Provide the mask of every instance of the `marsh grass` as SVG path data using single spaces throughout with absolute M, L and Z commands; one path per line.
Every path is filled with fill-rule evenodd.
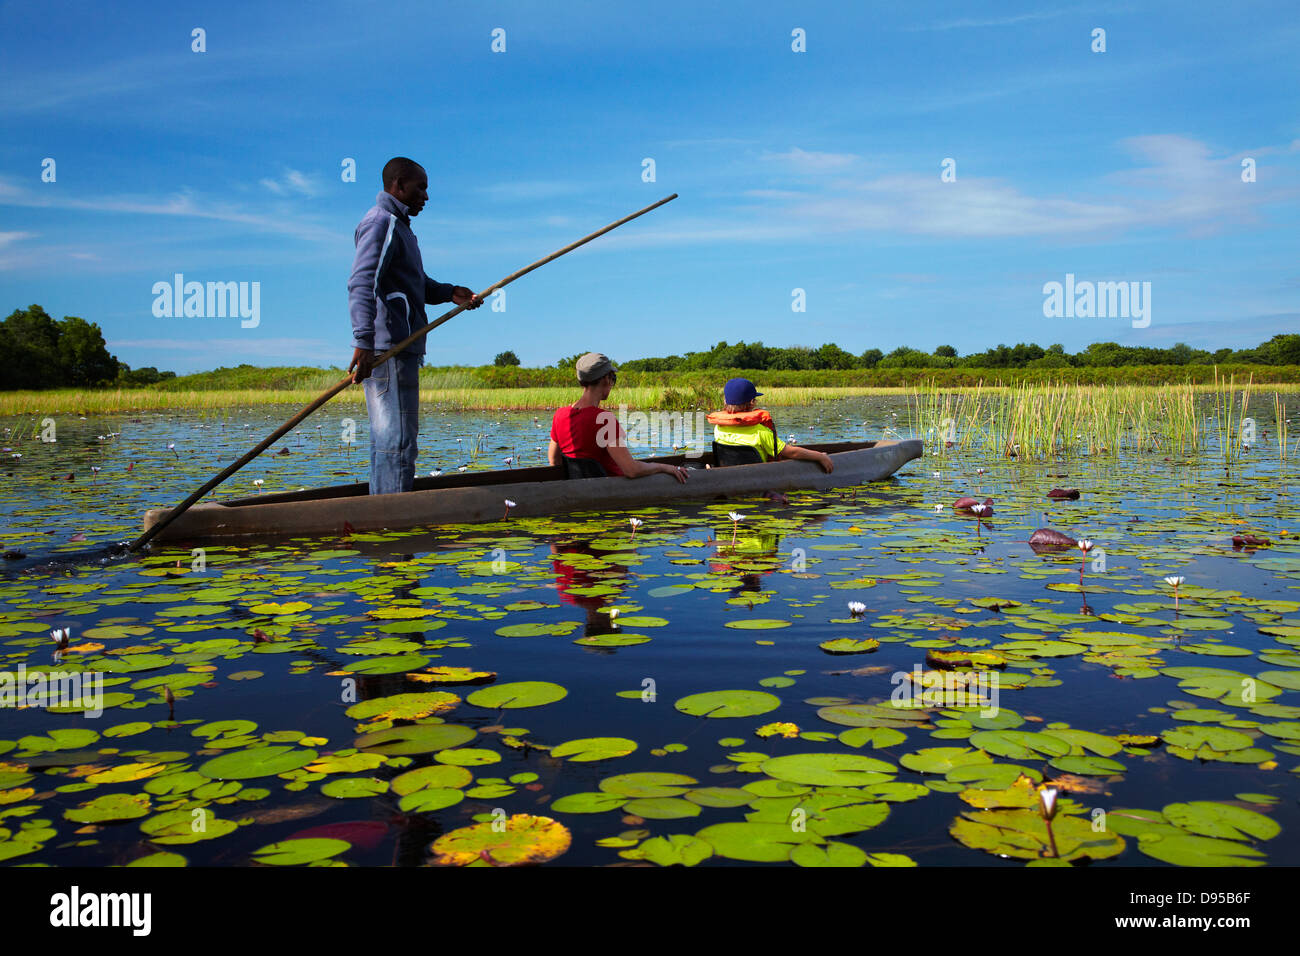
M 909 403 L 909 421 L 913 434 L 926 440 L 937 453 L 980 452 L 1004 458 L 1130 452 L 1159 453 L 1170 456 L 1202 453 L 1211 437 L 1217 438 L 1217 451 L 1227 469 L 1237 463 L 1242 453 L 1243 423 L 1249 416 L 1253 382 L 1248 378 L 1243 386 L 1231 376 L 1212 385 L 1116 386 L 1045 385 L 1023 384 L 1000 388 L 948 389 L 935 386 L 913 390 Z M 1286 428 L 1283 394 L 1294 388 L 1276 387 L 1275 406 L 1279 451 L 1285 461 L 1289 433 Z
M 94 414 L 175 409 L 224 410 L 267 405 L 305 405 L 339 379 L 333 376 L 318 388 L 265 388 L 171 391 L 153 389 L 12 391 L 0 394 L 0 415 Z M 529 410 L 552 409 L 572 403 L 580 394 L 577 385 L 512 388 L 460 387 L 431 387 L 421 379 L 421 402 L 454 410 Z M 721 407 L 721 389 L 702 386 L 620 386 L 612 392 L 607 405 L 627 404 L 630 408 L 671 410 L 716 409 Z M 902 394 L 897 389 L 840 387 L 772 387 L 763 389 L 763 406 L 800 406 L 847 397 Z M 359 387 L 348 387 L 330 402 L 364 406 L 364 391 Z

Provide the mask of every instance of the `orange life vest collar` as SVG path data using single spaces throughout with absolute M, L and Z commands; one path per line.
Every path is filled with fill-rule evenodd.
M 707 417 L 707 422 L 719 426 L 733 426 L 764 425 L 775 431 L 774 422 L 769 412 L 761 408 L 747 412 L 731 413 L 723 411 L 712 412 Z

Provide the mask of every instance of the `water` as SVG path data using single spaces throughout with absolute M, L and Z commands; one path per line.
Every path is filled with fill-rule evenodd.
M 1123 834 L 1123 811 L 1206 800 L 1247 810 L 1282 830 L 1217 835 L 1272 864 L 1297 864 L 1299 682 L 1269 683 L 1260 673 L 1300 674 L 1297 534 L 1288 478 L 1276 459 L 1255 458 L 1229 477 L 1213 462 L 1136 456 L 1039 463 L 929 454 L 891 480 L 854 491 L 791 494 L 789 506 L 759 498 L 635 511 L 644 522 L 633 538 L 626 514 L 591 514 L 389 534 L 206 547 L 199 571 L 191 549 L 156 548 L 140 558 L 52 575 L 9 573 L 0 628 L 7 667 L 112 668 L 105 694 L 129 694 L 96 719 L 33 708 L 0 712 L 0 861 L 106 865 L 171 851 L 195 865 L 247 865 L 259 848 L 303 834 L 341 836 L 351 845 L 331 858 L 356 865 L 423 865 L 441 833 L 518 813 L 546 814 L 557 798 L 598 790 L 612 776 L 646 771 L 689 776 L 662 800 L 594 813 L 550 811 L 572 834 L 564 865 L 611 865 L 647 837 L 697 833 L 757 811 L 794 833 L 782 798 L 749 793 L 753 806 L 713 807 L 700 788 L 780 787 L 792 754 L 856 754 L 890 763 L 894 781 L 934 785 L 914 799 L 889 801 L 886 819 L 863 828 L 852 808 L 880 804 L 867 777 L 849 795 L 847 816 L 811 817 L 830 843 L 907 856 L 920 865 L 1022 865 L 954 838 L 966 787 L 898 764 L 904 756 L 987 742 L 990 760 L 1058 779 L 1077 806 L 1061 812 Z M 291 409 L 59 420 L 57 444 L 17 441 L 0 493 L 4 547 L 27 553 L 10 567 L 133 536 L 146 507 L 172 504 L 271 430 Z M 477 731 L 459 750 L 490 751 L 499 761 L 471 767 L 470 795 L 443 810 L 403 812 L 394 793 L 332 798 L 320 788 L 351 778 L 382 781 L 436 762 L 428 751 L 410 754 L 409 765 L 239 778 L 240 789 L 165 794 L 167 777 L 267 743 L 261 735 L 291 732 L 269 744 L 347 755 L 366 720 L 344 714 L 355 702 L 440 689 L 463 699 L 436 719 Z M 1223 755 L 1267 753 L 1247 762 L 1182 759 L 1165 743 L 1110 752 L 1122 770 L 1063 771 L 1042 752 L 1013 758 L 1015 739 L 967 737 L 997 728 L 955 728 L 937 707 L 922 721 L 901 721 L 903 742 L 856 748 L 832 737 L 853 728 L 824 719 L 834 701 L 885 703 L 930 650 L 992 650 L 1005 656 L 998 703 L 1010 730 L 1050 734 L 1054 724 L 1110 736 L 1211 727 Z M 547 430 L 528 413 L 466 414 L 424 410 L 420 470 L 540 463 Z M 359 446 L 342 445 L 343 414 L 332 413 L 236 475 L 218 495 L 268 492 L 364 479 L 365 415 L 355 413 Z M 805 442 L 876 438 L 907 414 L 900 401 L 872 399 L 777 411 L 779 432 Z M 234 832 L 180 845 L 147 839 L 139 825 L 174 807 L 240 822 Z M 723 690 L 759 690 L 780 700 L 772 710 L 743 717 L 694 717 L 673 706 L 690 695 Z M 483 688 L 533 680 L 562 685 L 567 695 L 543 706 L 500 710 L 463 700 Z M 1219 702 L 1166 670 L 1185 666 L 1234 671 L 1255 682 L 1256 700 Z M 1089 556 L 1037 555 L 1024 543 L 1045 516 L 1052 526 L 1095 542 Z M 635 741 L 635 752 L 590 762 L 550 756 L 545 747 L 605 736 Z M 85 824 L 64 814 L 110 793 L 149 799 L 135 817 Z M 405 677 L 440 665 L 496 672 L 491 685 L 442 685 Z M 22 737 L 85 727 L 103 736 L 60 751 Z M 979 526 L 949 507 L 960 494 L 994 498 L 995 516 Z M 1095 865 L 1167 865 L 1126 834 L 1124 851 Z M 872 653 L 830 655 L 818 644 L 840 638 L 880 640 Z M 216 720 L 253 721 L 257 727 L 209 740 L 191 732 Z M 1272 548 L 1233 550 L 1234 529 L 1271 537 Z M 140 764 L 138 780 L 88 782 L 124 763 Z M 754 735 L 773 722 L 789 722 L 813 738 Z M 502 627 L 558 624 L 549 635 L 499 636 Z M 71 647 L 55 661 L 49 629 L 69 627 Z M 573 643 L 630 634 L 648 642 L 606 647 Z M 1080 487 L 1079 502 L 1048 502 L 1053 486 Z M 382 659 L 396 672 L 370 675 L 347 669 Z M 758 630 L 726 626 L 758 619 L 786 625 Z M 1166 575 L 1183 576 L 1176 610 Z M 158 679 L 173 680 L 174 704 L 167 704 Z M 1181 832 L 1207 836 L 1200 816 Z M 430 616 L 382 617 L 397 608 Z M 5 421 L 13 436 L 33 424 Z M 716 854 L 704 866 L 737 862 Z

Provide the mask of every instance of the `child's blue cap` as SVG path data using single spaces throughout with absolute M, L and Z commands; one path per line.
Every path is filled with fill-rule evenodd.
M 753 382 L 745 378 L 733 378 L 724 385 L 724 403 L 730 405 L 744 405 L 763 394 L 757 391 Z

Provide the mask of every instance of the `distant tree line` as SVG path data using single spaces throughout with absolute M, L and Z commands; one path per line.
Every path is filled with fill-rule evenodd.
M 26 310 L 16 310 L 0 323 L 0 390 L 76 387 L 134 387 L 153 384 L 176 376 L 173 371 L 159 372 L 154 366 L 134 370 L 108 352 L 102 333 L 98 325 L 72 315 L 56 320 L 35 303 Z
M 1067 353 L 1062 345 L 1054 344 L 1045 349 L 1037 344 L 1000 345 L 961 357 L 952 346 L 942 345 L 930 352 L 903 346 L 886 353 L 874 348 L 855 356 L 833 343 L 818 347 L 767 347 L 760 342 L 731 344 L 720 342 L 708 351 L 656 358 L 635 359 L 619 364 L 620 369 L 651 372 L 726 369 L 780 370 L 934 368 L 1033 369 L 1145 366 L 1218 365 L 1225 364 L 1300 365 L 1300 334 L 1280 334 L 1252 349 L 1195 350 L 1182 342 L 1168 348 L 1125 346 L 1114 342 L 1094 343 L 1078 353 Z M 556 367 L 571 366 L 576 358 L 562 359 Z

